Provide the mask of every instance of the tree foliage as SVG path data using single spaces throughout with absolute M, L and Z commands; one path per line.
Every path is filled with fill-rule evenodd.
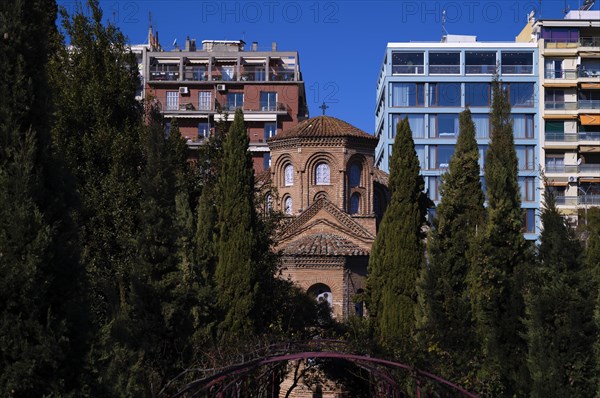
M 523 395 L 528 383 L 527 371 L 525 365 L 526 347 L 523 337 L 524 331 L 522 321 L 524 306 L 522 294 L 524 271 L 531 257 L 523 235 L 523 219 L 517 175 L 517 162 L 507 93 L 495 77 L 493 84 L 493 96 L 491 114 L 491 137 L 485 165 L 488 204 L 486 225 L 477 236 L 478 251 L 468 278 L 477 339 L 480 349 L 480 362 L 478 376 L 481 392 L 486 396 L 502 396 Z
M 424 262 L 423 228 L 428 204 L 423 192 L 424 181 L 419 173 L 420 169 L 408 120 L 404 120 L 398 124 L 390 165 L 390 181 L 391 201 L 385 213 L 372 249 L 368 267 L 368 306 L 377 338 L 382 344 L 391 347 L 399 346 L 402 353 L 411 352 L 415 330 L 417 299 L 416 282 Z
M 433 228 L 428 239 L 428 265 L 424 267 L 420 277 L 419 292 L 422 308 L 422 315 L 420 329 L 420 338 L 425 345 L 422 350 L 431 353 L 430 364 L 437 373 L 453 380 L 467 380 L 469 374 L 474 372 L 472 360 L 476 351 L 474 328 L 472 317 L 470 297 L 466 281 L 471 265 L 469 260 L 478 248 L 475 242 L 476 233 L 482 229 L 485 220 L 484 197 L 479 176 L 478 149 L 475 137 L 475 129 L 469 109 L 460 114 L 460 132 L 454 154 L 451 159 L 448 172 L 443 175 L 440 190 L 442 198 L 437 208 Z

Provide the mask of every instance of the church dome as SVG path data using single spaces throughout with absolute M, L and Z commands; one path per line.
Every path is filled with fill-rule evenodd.
M 326 138 L 351 137 L 377 140 L 377 138 L 367 133 L 348 123 L 334 117 L 328 116 L 319 116 L 302 121 L 297 125 L 269 139 L 269 142 L 298 138 Z

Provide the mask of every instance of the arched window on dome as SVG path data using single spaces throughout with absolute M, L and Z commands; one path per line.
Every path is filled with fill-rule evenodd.
M 291 197 L 289 196 L 287 196 L 284 200 L 284 213 L 290 215 L 292 215 L 293 209 L 293 202 Z
M 351 195 L 350 202 L 350 209 L 349 213 L 352 214 L 356 214 L 359 212 L 360 202 L 360 195 L 357 193 L 355 193 Z
M 293 165 L 289 164 L 285 166 L 284 171 L 284 177 L 285 175 L 284 184 L 286 186 L 292 186 L 294 182 L 294 172 Z
M 267 212 L 271 212 L 273 208 L 273 198 L 271 194 L 269 192 L 266 196 L 265 200 L 266 204 L 266 210 Z
M 324 162 L 323 162 L 316 164 L 315 173 L 315 184 L 318 185 L 325 185 L 330 184 L 330 169 L 328 164 Z
M 348 176 L 348 180 L 350 188 L 355 187 L 359 187 L 361 183 L 361 165 L 358 163 L 352 163 L 349 169 Z

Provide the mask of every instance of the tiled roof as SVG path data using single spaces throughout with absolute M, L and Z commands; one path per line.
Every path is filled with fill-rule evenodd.
M 320 116 L 308 119 L 301 122 L 295 126 L 278 134 L 268 141 L 275 141 L 283 139 L 296 138 L 311 138 L 334 137 L 356 137 L 376 140 L 377 138 L 367 133 L 348 123 L 334 117 L 328 116 Z
M 322 233 L 309 235 L 292 242 L 283 249 L 283 255 L 304 255 L 317 256 L 321 255 L 326 256 L 361 256 L 368 255 L 369 252 L 346 239 L 337 235 L 333 234 Z
M 375 168 L 373 173 L 375 181 L 387 187 L 389 182 L 389 174 L 384 171 L 377 168 Z

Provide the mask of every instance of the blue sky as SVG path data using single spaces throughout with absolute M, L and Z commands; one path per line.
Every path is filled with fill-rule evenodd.
M 105 16 L 122 30 L 131 44 L 146 43 L 150 12 L 154 28 L 158 30 L 162 47 L 169 51 L 175 38 L 180 46 L 185 42 L 186 35 L 197 40 L 243 40 L 249 44 L 257 40 L 260 49 L 269 49 L 273 41 L 277 42 L 278 50 L 299 51 L 301 68 L 305 82 L 307 99 L 311 118 L 321 114 L 319 107 L 324 100 L 328 104 L 327 114 L 344 120 L 368 132 L 373 134 L 376 83 L 387 43 L 407 41 L 440 41 L 442 32 L 441 10 L 446 9 L 446 30 L 451 34 L 476 34 L 479 41 L 512 41 L 526 23 L 527 15 L 534 8 L 544 19 L 562 19 L 565 6 L 577 10 L 584 0 L 506 0 L 496 1 L 478 0 L 456 1 L 407 0 L 395 1 L 305 1 L 271 0 L 263 1 L 122 0 L 99 0 Z M 58 0 L 59 4 L 68 8 L 73 7 L 74 0 Z M 593 9 L 599 9 L 599 0 Z

